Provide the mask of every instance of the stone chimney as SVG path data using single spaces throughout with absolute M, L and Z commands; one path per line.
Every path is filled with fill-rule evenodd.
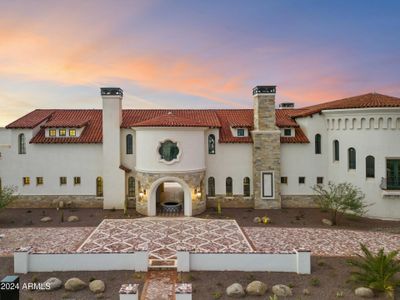
M 280 185 L 280 130 L 276 127 L 275 102 L 276 86 L 257 86 L 253 89 L 254 105 L 254 130 L 252 131 L 253 145 L 253 180 L 254 208 L 258 209 L 277 208 L 281 208 Z
M 122 105 L 123 91 L 119 88 L 111 87 L 109 88 L 101 88 L 101 92 L 103 107 L 102 116 L 103 128 L 103 198 L 104 200 L 103 205 L 104 209 L 121 209 L 124 207 L 125 191 L 125 172 L 119 168 L 121 164 L 121 145 L 120 141 L 121 133 L 120 126 L 122 122 Z

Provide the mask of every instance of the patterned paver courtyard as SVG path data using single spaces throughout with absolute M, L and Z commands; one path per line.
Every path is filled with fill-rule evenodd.
M 312 255 L 327 256 L 351 256 L 359 252 L 359 244 L 364 243 L 374 251 L 384 247 L 387 251 L 400 249 L 400 234 L 381 232 L 323 228 L 298 228 L 262 227 L 246 227 L 240 228 L 235 220 L 217 220 L 193 218 L 142 218 L 138 219 L 122 219 L 104 220 L 97 228 L 89 227 L 22 228 L 0 229 L 0 256 L 11 256 L 15 248 L 31 246 L 34 253 L 46 253 L 85 252 L 93 253 L 130 252 L 143 248 L 149 249 L 151 258 L 171 258 L 175 256 L 177 248 L 182 246 L 197 252 L 226 252 L 230 253 L 245 252 L 275 252 L 290 251 L 301 248 L 311 250 Z
M 228 253 L 231 252 L 252 252 L 253 249 L 235 220 L 210 220 L 194 218 L 143 218 L 134 220 L 104 220 L 81 246 L 77 251 L 89 253 L 126 252 L 133 252 L 139 249 L 148 248 L 151 257 L 162 259 L 175 257 L 177 248 L 181 247 L 198 252 Z

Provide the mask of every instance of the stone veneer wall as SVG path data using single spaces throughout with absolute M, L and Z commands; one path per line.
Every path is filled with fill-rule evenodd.
M 161 178 L 166 177 L 175 177 L 180 179 L 186 182 L 191 190 L 192 202 L 192 215 L 197 215 L 205 211 L 206 207 L 205 182 L 204 184 L 205 172 L 180 173 L 150 173 L 136 172 L 135 178 L 137 182 L 136 197 L 136 209 L 140 214 L 147 215 L 148 209 L 149 190 L 153 182 Z M 200 199 L 194 194 L 194 190 L 200 186 L 201 191 L 201 195 Z M 146 194 L 142 198 L 139 196 L 140 190 L 146 190 Z
M 276 127 L 275 106 L 275 94 L 262 93 L 254 95 L 254 131 L 252 131 L 253 145 L 253 180 L 254 202 L 254 208 L 258 209 L 277 208 L 281 208 L 280 185 L 280 130 Z M 262 199 L 262 171 L 274 171 L 274 199 Z
M 103 208 L 103 198 L 90 195 L 19 195 L 16 200 L 11 203 L 7 208 L 55 208 L 59 206 L 61 200 L 65 206 L 75 207 L 82 208 Z
M 253 197 L 245 197 L 242 195 L 233 195 L 232 197 L 228 197 L 225 195 L 216 195 L 215 197 L 211 197 L 207 196 L 207 207 L 216 208 L 217 206 L 218 201 L 220 201 L 222 209 L 223 208 L 253 208 L 254 206 L 254 202 Z
M 281 198 L 282 204 L 282 208 L 315 208 L 319 207 L 316 201 L 316 199 L 317 199 L 315 195 L 282 195 Z

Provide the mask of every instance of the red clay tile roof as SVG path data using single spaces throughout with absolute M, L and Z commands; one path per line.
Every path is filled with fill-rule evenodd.
M 391 107 L 400 107 L 400 98 L 384 95 L 376 93 L 369 93 L 367 94 L 361 95 L 342 99 L 323 103 L 320 104 L 302 108 L 302 110 L 297 113 L 293 114 L 293 117 L 302 117 L 309 116 L 313 114 L 321 112 L 323 110 L 341 109 L 362 108 L 368 108 Z
M 307 137 L 304 133 L 300 127 L 296 127 L 295 130 L 295 136 L 289 137 L 281 136 L 280 140 L 282 144 L 283 143 L 309 143 L 309 141 Z
M 209 127 L 203 123 L 197 120 L 185 118 L 185 117 L 178 116 L 170 111 L 165 114 L 158 116 L 154 118 L 137 123 L 136 123 L 132 126 L 137 127 Z
M 136 110 L 128 109 L 123 111 L 123 118 L 121 126 L 122 128 L 126 128 L 133 127 L 142 122 L 162 116 L 167 114 L 170 112 L 175 116 L 185 118 L 201 124 L 205 127 L 217 128 L 221 126 L 220 122 L 214 110 L 192 110 L 188 109 L 178 110 L 154 109 L 140 109 Z
M 102 143 L 102 110 L 52 110 L 52 114 L 48 122 L 53 125 L 50 127 L 60 127 L 68 122 L 68 118 L 72 121 L 68 124 L 81 124 L 86 123 L 86 126 L 79 137 L 45 137 L 45 128 L 47 123 L 43 126 L 35 136 L 31 139 L 30 143 L 40 143 L 44 144 L 57 143 Z M 29 113 L 28 115 L 24 117 L 29 117 Z
M 220 128 L 220 143 L 252 143 L 251 136 L 245 137 L 233 137 L 231 128 L 245 127 L 252 131 L 253 125 L 253 109 L 244 109 L 184 110 L 154 110 L 123 110 L 122 128 L 145 126 L 167 126 Z M 5 128 L 33 128 L 45 122 L 37 134 L 31 139 L 30 143 L 102 143 L 102 110 L 64 110 L 38 109 L 22 117 L 10 124 Z M 329 109 L 363 108 L 374 107 L 400 107 L 400 98 L 373 93 L 329 102 L 298 109 L 276 109 L 276 126 L 281 127 L 295 127 L 295 137 L 281 137 L 281 143 L 309 143 L 307 137 L 296 122 L 295 118 L 308 116 Z M 45 131 L 46 127 L 85 127 L 80 136 L 75 138 L 45 137 Z
M 43 122 L 50 117 L 54 110 L 41 109 L 37 109 L 20 118 L 6 126 L 6 128 L 33 128 L 37 126 Z
M 217 114 L 221 123 L 219 138 L 219 143 L 252 143 L 252 139 L 250 135 L 243 137 L 236 137 L 232 135 L 231 127 L 237 128 L 239 127 L 243 127 L 247 128 L 251 130 L 253 127 L 253 110 L 247 109 L 239 109 L 234 110 L 216 110 L 216 114 Z

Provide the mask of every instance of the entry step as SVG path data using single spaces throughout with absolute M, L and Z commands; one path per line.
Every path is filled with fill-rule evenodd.
M 149 269 L 156 270 L 163 270 L 176 269 L 177 267 L 177 260 L 175 259 L 149 259 Z

